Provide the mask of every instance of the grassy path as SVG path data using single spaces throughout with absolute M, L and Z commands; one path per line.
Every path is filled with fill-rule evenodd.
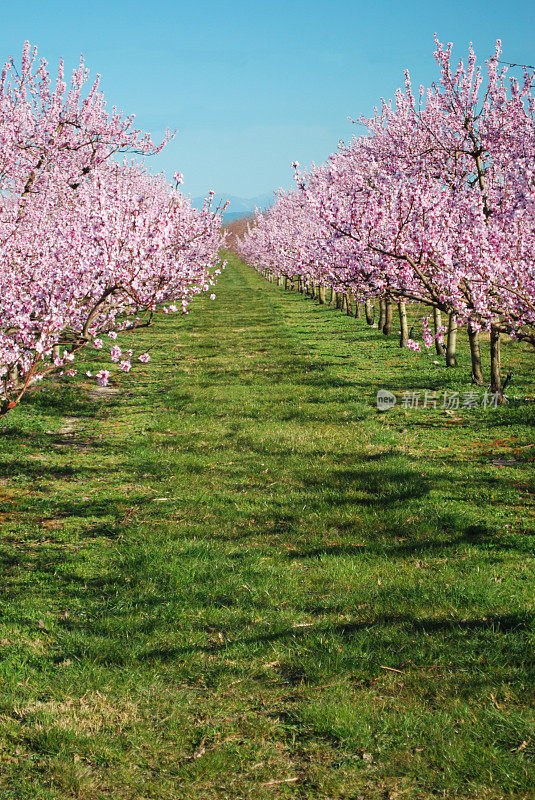
M 533 736 L 527 702 L 530 570 L 528 543 L 533 445 L 531 404 L 519 401 L 499 410 L 453 412 L 401 409 L 380 416 L 373 406 L 377 388 L 466 391 L 465 372 L 436 368 L 432 356 L 409 354 L 361 323 L 271 285 L 234 259 L 222 278 L 215 303 L 203 296 L 191 317 L 163 319 L 142 335 L 153 349 L 152 362 L 123 377 L 119 392 L 95 398 L 62 386 L 37 392 L 0 428 L 0 506 L 2 573 L 0 629 L 0 796 L 3 800 L 124 799 L 135 800 L 289 799 L 447 800 L 530 797 L 528 762 Z M 507 347 L 504 359 L 514 364 L 518 395 L 528 392 L 529 355 Z

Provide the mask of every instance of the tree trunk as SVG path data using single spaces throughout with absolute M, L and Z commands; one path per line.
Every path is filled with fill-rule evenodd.
M 379 303 L 379 311 L 378 330 L 382 331 L 385 323 L 386 315 L 385 300 L 380 298 Z
M 382 330 L 384 335 L 390 335 L 392 329 L 393 319 L 393 303 L 389 300 L 385 300 L 385 318 L 383 328 Z
M 491 366 L 491 392 L 497 396 L 497 404 L 502 405 L 506 403 L 503 393 L 501 374 L 501 357 L 500 332 L 492 326 L 491 331 L 490 344 Z
M 450 314 L 449 316 L 446 351 L 446 366 L 451 367 L 457 366 L 456 351 L 457 329 L 457 321 L 454 314 Z
M 368 325 L 373 325 L 374 321 L 374 307 L 373 307 L 370 299 L 365 299 L 365 311 L 366 321 Z
M 342 310 L 344 301 L 344 296 L 342 292 L 337 292 L 336 295 L 336 306 L 338 310 Z
M 18 365 L 16 364 L 9 368 L 8 373 L 8 378 L 12 383 L 15 388 L 18 384 L 19 370 Z
M 320 305 L 321 304 L 325 304 L 326 300 L 326 288 L 324 285 L 320 285 L 319 288 L 318 296 Z
M 346 292 L 345 297 L 345 304 L 346 312 L 348 316 L 352 316 L 353 312 L 352 307 L 352 299 L 351 294 L 350 292 Z
M 398 306 L 400 322 L 400 347 L 406 347 L 409 338 L 409 334 L 407 316 L 406 306 L 405 302 L 399 302 Z
M 443 344 L 439 341 L 437 337 L 442 324 L 441 312 L 438 308 L 433 308 L 434 331 L 435 333 L 435 347 L 436 351 L 439 356 L 445 356 L 445 350 Z
M 480 386 L 484 384 L 484 377 L 482 367 L 480 346 L 479 333 L 477 330 L 473 330 L 470 324 L 468 326 L 468 334 L 471 354 L 472 374 L 472 382 L 475 384 Z
M 358 302 L 356 294 L 354 297 L 355 303 L 355 318 L 357 319 L 361 319 L 362 317 L 362 307 L 361 303 Z

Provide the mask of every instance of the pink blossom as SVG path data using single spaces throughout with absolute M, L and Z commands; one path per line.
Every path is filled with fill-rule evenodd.
M 138 358 L 139 361 L 143 363 L 147 363 L 150 361 L 150 357 L 149 353 L 142 353 Z
M 430 318 L 426 317 L 422 319 L 422 337 L 424 344 L 427 348 L 431 347 L 434 341 L 434 336 L 430 330 L 428 324 L 429 319 Z
M 125 372 L 129 372 L 131 369 L 131 364 L 130 360 L 122 360 L 120 363 L 120 369 Z
M 430 348 L 432 345 L 434 341 L 434 337 L 430 332 L 426 331 L 424 331 L 422 335 L 423 342 L 426 348 Z
M 118 346 L 116 345 L 111 349 L 110 354 L 111 360 L 115 362 L 118 362 L 122 354 L 122 349 Z
M 109 380 L 111 373 L 106 370 L 100 370 L 95 376 L 97 380 L 98 386 L 104 387 L 108 385 Z

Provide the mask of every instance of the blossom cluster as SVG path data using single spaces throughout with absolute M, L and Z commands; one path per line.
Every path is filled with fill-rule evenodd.
M 259 269 L 352 293 L 357 300 L 378 299 L 417 302 L 454 316 L 458 325 L 469 324 L 472 332 L 492 329 L 535 344 L 535 100 L 532 93 L 533 76 L 526 72 L 523 81 L 508 78 L 507 67 L 501 63 L 501 42 L 483 68 L 478 68 L 472 46 L 466 62 L 452 63 L 452 45 L 445 47 L 436 39 L 435 57 L 441 74 L 438 83 L 413 93 L 408 73 L 393 102 L 383 101 L 371 119 L 360 119 L 367 132 L 340 147 L 324 164 L 302 172 L 294 161 L 296 189 L 279 193 L 272 208 L 256 216 L 239 245 L 240 254 Z M 433 338 L 425 321 L 422 329 L 424 344 L 429 347 Z M 411 338 L 407 347 L 419 349 Z
M 170 137 L 155 145 L 148 134 L 134 128 L 133 119 L 114 110 L 107 111 L 98 80 L 88 86 L 88 72 L 82 60 L 67 86 L 61 62 L 54 82 L 46 64 L 26 42 L 20 66 L 9 60 L 1 70 L 0 84 L 0 415 L 16 405 L 30 384 L 55 371 L 72 377 L 76 372 L 70 365 L 79 350 L 88 345 L 105 353 L 104 334 L 113 341 L 121 331 L 132 331 L 149 323 L 154 313 L 163 305 L 186 312 L 193 296 L 215 285 L 221 234 L 221 215 L 207 202 L 199 211 L 177 190 L 182 178 L 177 173 L 174 186 L 169 186 L 163 176 L 152 176 L 142 164 L 126 161 L 127 153 L 142 157 L 158 153 Z M 124 373 L 132 368 L 132 351 L 125 355 L 115 343 L 109 355 Z M 110 372 L 102 369 L 95 377 L 102 386 L 109 382 Z M 122 163 L 117 160 L 116 153 L 124 154 Z M 148 362 L 148 353 L 138 358 Z

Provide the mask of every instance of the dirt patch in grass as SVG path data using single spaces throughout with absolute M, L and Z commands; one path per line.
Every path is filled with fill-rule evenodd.
M 132 728 L 141 718 L 138 706 L 132 702 L 122 700 L 118 702 L 117 698 L 111 698 L 99 691 L 95 691 L 77 698 L 57 699 L 45 701 L 33 701 L 23 706 L 20 710 L 20 717 L 35 724 L 53 725 L 65 730 L 70 730 L 79 734 L 93 735 L 105 729 L 119 734 L 128 728 Z

